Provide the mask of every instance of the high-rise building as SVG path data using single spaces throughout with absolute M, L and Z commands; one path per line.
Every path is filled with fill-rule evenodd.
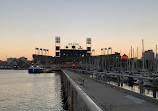
M 147 50 L 149 51 L 145 51 L 143 54 L 143 58 L 146 60 L 154 61 L 154 54 L 153 50 Z
M 156 54 L 156 58 L 158 61 L 158 54 Z
M 148 50 L 144 52 L 143 53 L 144 64 L 146 69 L 153 69 L 154 65 L 154 54 L 153 50 Z

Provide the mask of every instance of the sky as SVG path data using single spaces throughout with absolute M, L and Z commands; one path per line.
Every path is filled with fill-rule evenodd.
M 95 49 L 95 54 L 97 55 L 101 54 L 101 48 L 112 47 L 113 52 L 119 52 L 123 55 L 124 53 L 128 55 L 130 51 L 131 46 L 135 49 L 135 53 L 137 46 L 139 51 L 138 55 L 140 58 L 142 49 L 142 39 L 144 39 L 144 44 L 145 50 L 151 49 L 155 52 L 155 47 L 158 43 L 158 0 L 0 0 L 0 60 L 6 60 L 6 58 L 13 57 L 20 58 L 18 57 L 24 56 L 31 60 L 32 60 L 32 56 L 35 52 L 36 47 L 49 49 L 50 55 L 53 56 L 55 55 L 55 36 L 61 36 L 61 46 L 62 48 L 69 43 L 78 43 L 86 49 L 86 38 L 92 38 L 92 49 Z

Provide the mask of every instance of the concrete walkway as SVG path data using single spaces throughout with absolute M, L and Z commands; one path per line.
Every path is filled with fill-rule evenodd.
M 138 98 L 128 94 L 124 92 L 108 86 L 108 85 L 96 81 L 88 78 L 85 78 L 84 85 L 80 87 L 98 104 L 99 104 L 99 106 L 106 111 L 158 111 L 158 105 L 154 104 L 144 100 Z M 81 74 L 67 70 L 64 69 L 64 73 L 65 71 L 76 83 L 80 84 L 82 79 L 82 78 Z

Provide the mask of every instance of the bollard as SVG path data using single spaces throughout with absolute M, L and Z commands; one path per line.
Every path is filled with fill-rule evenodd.
M 123 77 L 122 75 L 120 79 L 121 83 L 121 87 L 123 87 Z
M 83 77 L 82 80 L 82 85 L 84 85 L 85 77 Z
M 153 96 L 155 99 L 157 95 L 156 92 L 156 87 L 154 87 L 153 90 Z
M 119 87 L 120 85 L 120 76 L 117 76 L 118 84 Z

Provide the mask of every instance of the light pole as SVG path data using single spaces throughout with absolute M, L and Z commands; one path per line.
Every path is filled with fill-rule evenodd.
M 39 48 L 35 48 L 35 54 L 36 56 L 36 52 L 39 50 Z M 37 50 L 37 51 L 36 51 L 36 50 Z
M 109 47 L 108 50 L 111 49 L 111 55 L 112 53 L 112 47 Z
M 105 52 L 107 49 L 108 48 L 104 48 Z
M 49 57 L 49 50 L 47 48 L 48 55 Z
M 95 56 L 95 50 L 94 49 L 92 50 L 93 56 Z
M 45 53 L 46 56 L 46 49 L 43 49 L 43 50 Z
M 103 52 L 103 48 L 101 48 L 101 55 L 103 55 L 102 52 Z
M 41 52 L 41 55 L 43 55 L 43 50 L 44 49 L 40 48 Z

